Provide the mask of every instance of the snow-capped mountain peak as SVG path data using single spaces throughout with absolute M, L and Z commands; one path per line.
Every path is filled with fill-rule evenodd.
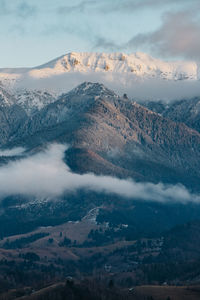
M 69 95 L 80 95 L 84 96 L 85 95 L 89 95 L 102 96 L 106 94 L 108 96 L 115 96 L 115 93 L 111 90 L 104 86 L 106 85 L 99 83 L 87 82 L 83 82 L 83 83 L 79 85 L 69 92 Z
M 174 61 L 172 62 L 164 61 L 152 57 L 147 54 L 140 52 L 130 54 L 120 53 L 107 53 L 71 52 L 40 66 L 34 68 L 20 69 L 0 69 L 0 80 L 6 81 L 13 80 L 17 80 L 21 77 L 27 76 L 33 78 L 48 78 L 52 76 L 75 72 L 84 73 L 95 73 L 104 72 L 111 73 L 130 74 L 130 76 L 149 78 L 161 78 L 171 80 L 193 79 L 194 80 L 198 79 L 198 66 L 196 62 L 188 61 Z
M 83 73 L 87 72 L 103 72 L 126 73 L 140 77 L 157 77 L 171 80 L 192 79 L 197 79 L 198 70 L 197 64 L 194 62 L 187 61 L 169 62 L 156 59 L 144 53 L 138 52 L 130 54 L 118 53 L 91 53 L 83 52 L 79 53 L 75 52 L 71 52 L 52 61 L 46 64 L 33 69 L 29 71 L 30 76 L 37 78 L 43 78 L 68 72 L 79 72 Z

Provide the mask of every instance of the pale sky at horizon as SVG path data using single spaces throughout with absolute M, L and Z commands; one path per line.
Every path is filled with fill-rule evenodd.
M 146 52 L 153 56 L 165 59 L 177 59 L 200 60 L 200 0 L 100 0 L 57 0 L 56 2 L 53 0 L 0 0 L 0 31 L 1 43 L 0 68 L 11 67 L 25 67 L 36 66 L 47 62 L 70 51 L 103 52 L 136 52 L 134 51 Z

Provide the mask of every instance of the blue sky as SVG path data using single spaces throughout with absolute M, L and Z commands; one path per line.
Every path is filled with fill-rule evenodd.
M 147 52 L 151 55 L 167 59 L 200 59 L 200 43 L 199 39 L 200 35 L 200 0 L 154 0 L 72 0 L 0 0 L 0 30 L 1 44 L 0 67 L 12 67 L 35 66 L 46 62 L 59 56 L 71 51 L 103 51 L 108 52 L 115 51 L 132 52 L 136 51 Z

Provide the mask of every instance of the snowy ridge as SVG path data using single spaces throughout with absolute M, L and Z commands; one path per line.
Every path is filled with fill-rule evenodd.
M 184 79 L 197 79 L 197 64 L 194 62 L 165 62 L 158 59 L 153 58 L 147 54 L 138 52 L 134 54 L 114 53 L 109 54 L 107 53 L 80 53 L 72 52 L 37 68 L 30 71 L 29 74 L 34 77 L 39 77 L 41 78 L 64 73 L 67 72 L 103 72 L 126 73 L 131 73 L 136 76 L 141 77 L 157 77 L 161 78 L 177 80 Z
M 5 89 L 5 86 L 0 85 L 0 107 L 9 107 L 13 105 L 17 105 L 23 108 L 25 111 L 29 116 L 40 110 L 44 107 L 51 103 L 56 101 L 57 97 L 54 93 L 43 90 L 34 90 L 22 89 L 14 91 L 15 90 L 9 89 Z
M 30 115 L 36 112 L 51 103 L 56 101 L 56 95 L 48 91 L 42 90 L 30 90 L 24 89 L 22 90 L 18 90 L 16 93 L 16 103 L 22 107 L 24 108 L 28 115 Z
M 73 89 L 69 92 L 68 93 L 69 96 L 79 95 L 83 95 L 82 96 L 86 94 L 86 95 L 103 96 L 107 95 L 114 97 L 112 96 L 117 96 L 113 91 L 109 89 L 104 85 L 100 83 L 87 82 L 83 82 L 83 83 L 79 85 Z
M 71 52 L 40 66 L 34 68 L 20 69 L 0 69 L 0 80 L 4 81 L 9 80 L 13 81 L 17 80 L 21 77 L 27 76 L 33 78 L 48 78 L 52 76 L 73 72 L 88 73 L 98 72 L 119 73 L 128 73 L 132 76 L 150 78 L 161 78 L 171 80 L 197 80 L 199 73 L 197 63 L 190 61 L 167 62 L 152 57 L 144 53 L 139 52 L 130 54 L 118 53 L 91 53 L 83 52 L 79 53 L 75 52 Z

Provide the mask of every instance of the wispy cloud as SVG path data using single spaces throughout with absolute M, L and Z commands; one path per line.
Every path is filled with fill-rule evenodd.
M 116 51 L 114 52 L 124 50 L 124 46 L 123 44 L 121 45 L 118 44 L 114 41 L 110 39 L 106 39 L 105 37 L 100 36 L 96 36 L 94 39 L 95 42 L 93 46 L 93 49 L 101 49 L 102 51 L 102 49 L 106 50 L 104 49 L 111 51 Z
M 9 14 L 9 12 L 6 2 L 6 0 L 0 0 L 0 15 L 2 16 L 8 14 Z
M 26 18 L 35 15 L 37 12 L 37 6 L 30 4 L 24 1 L 19 1 L 11 2 L 4 0 L 0 0 L 0 15 L 3 16 L 11 15 L 14 17 Z
M 79 3 L 75 5 L 67 5 L 61 6 L 57 8 L 57 13 L 60 14 L 65 14 L 78 13 L 82 13 L 89 9 L 90 8 L 94 7 L 99 4 L 99 1 L 93 0 L 90 0 L 86 1 L 82 1 Z
M 125 197 L 139 200 L 163 202 L 171 201 L 184 203 L 191 202 L 200 203 L 200 196 L 196 195 L 191 195 L 187 189 L 180 185 L 165 185 L 161 183 L 157 184 L 149 183 L 137 183 L 132 180 L 122 180 L 107 176 L 97 176 L 93 174 L 87 174 L 81 175 L 71 172 L 67 165 L 63 162 L 64 154 L 67 148 L 66 146 L 58 144 L 53 144 L 43 152 L 37 154 L 27 158 L 12 162 L 0 168 L 0 196 L 17 195 L 17 194 L 28 195 L 38 197 L 57 197 L 62 195 L 63 193 L 75 191 L 79 189 L 84 189 L 106 193 L 110 193 Z
M 99 1 L 95 0 L 84 0 L 75 5 L 65 5 L 61 6 L 56 10 L 59 14 L 82 13 L 92 9 L 92 10 L 97 12 L 100 13 L 116 13 L 116 12 L 132 14 L 134 12 L 138 11 L 138 10 L 166 8 L 170 5 L 179 7 L 180 6 L 185 4 L 192 5 L 198 3 L 198 0 L 191 0 L 188 4 L 188 0 L 164 0 L 166 1 L 158 0 L 118 0 L 112 1 L 114 0 L 103 0 Z
M 16 12 L 19 17 L 24 18 L 25 18 L 36 15 L 37 11 L 37 7 L 33 5 L 28 4 L 28 3 L 23 1 L 23 2 L 20 3 L 17 7 Z

